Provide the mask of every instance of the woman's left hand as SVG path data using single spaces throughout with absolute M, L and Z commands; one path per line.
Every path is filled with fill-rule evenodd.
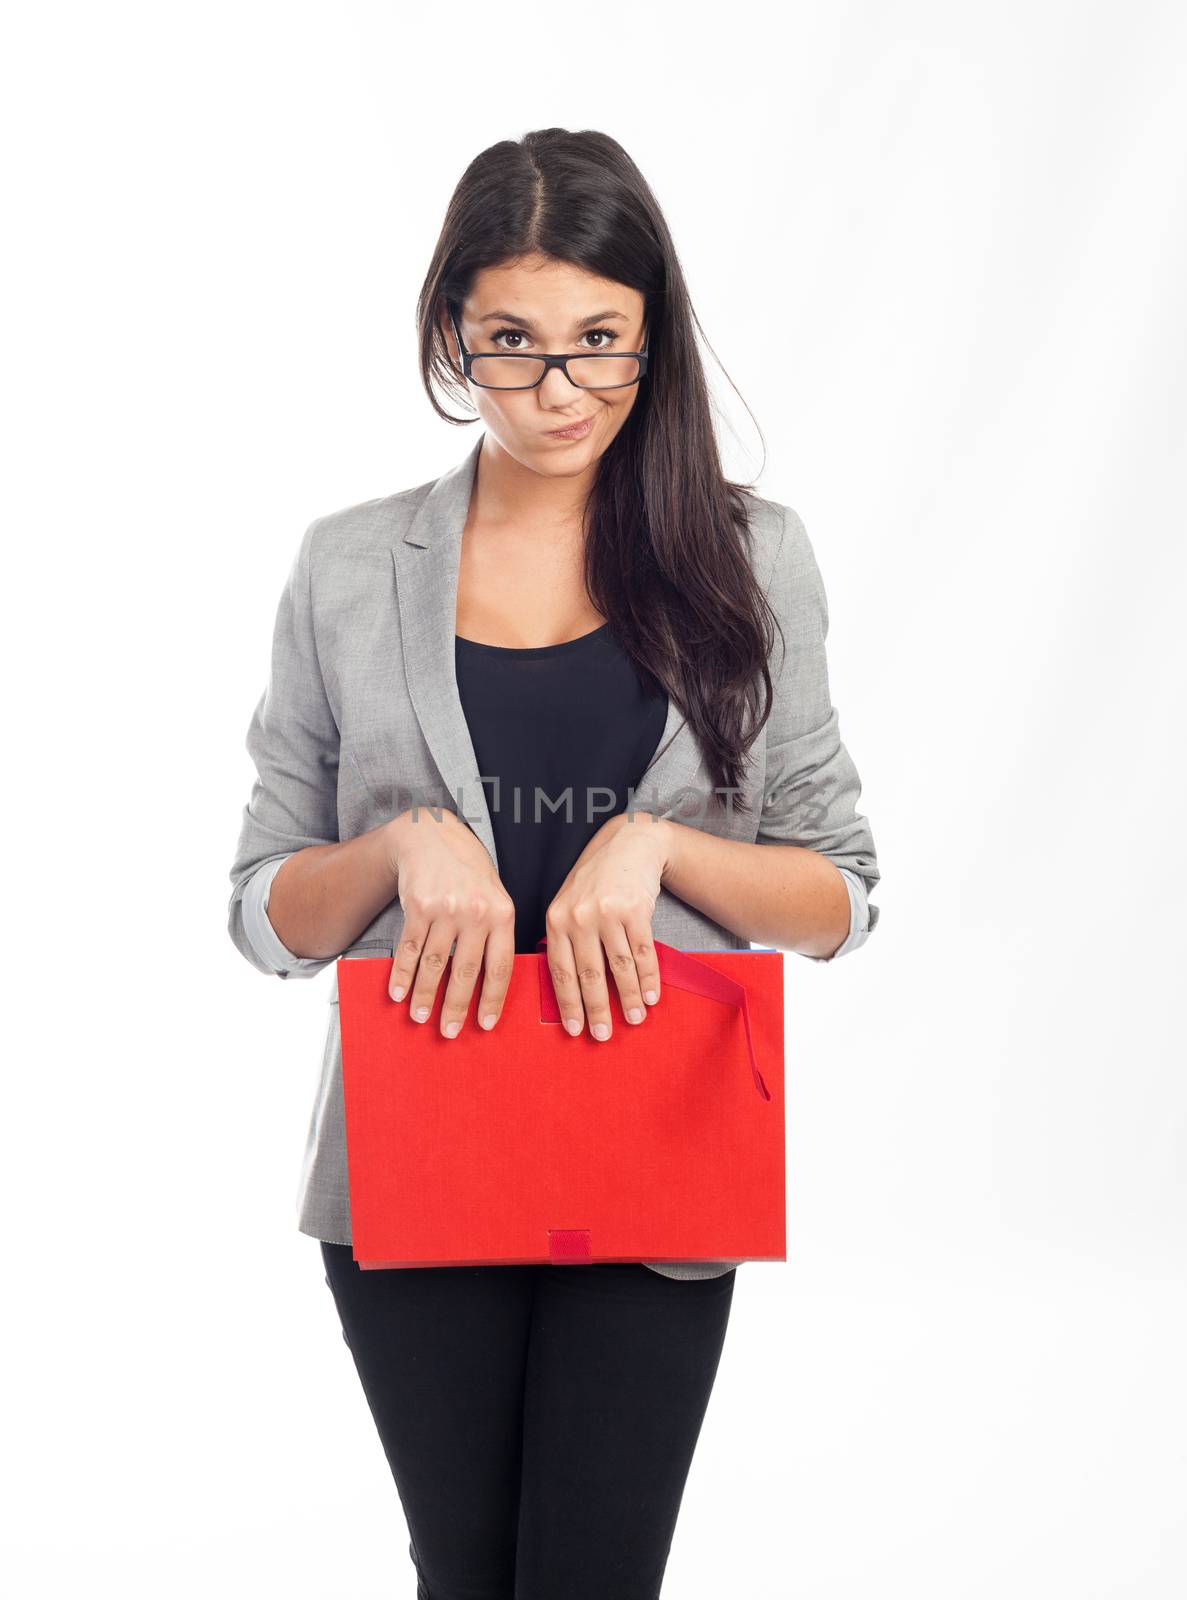
M 595 1039 L 607 1040 L 612 1032 L 607 964 L 614 980 L 624 1015 L 634 1024 L 644 1021 L 646 1005 L 657 1003 L 660 993 L 658 961 L 650 924 L 671 852 L 671 823 L 639 810 L 612 816 L 596 833 L 573 866 L 546 913 L 547 959 L 562 1020 L 570 1034 L 580 1034 L 586 1016 Z

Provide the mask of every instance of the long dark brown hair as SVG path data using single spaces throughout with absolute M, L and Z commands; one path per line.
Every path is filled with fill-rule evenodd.
M 417 306 L 421 375 L 431 403 L 445 421 L 465 425 L 477 417 L 452 415 L 437 401 L 434 378 L 447 394 L 466 400 L 466 384 L 452 361 L 440 322 L 447 307 L 458 316 L 479 271 L 537 252 L 642 292 L 651 359 L 626 422 L 599 460 L 595 484 L 585 507 L 585 585 L 628 657 L 674 699 L 699 740 L 717 790 L 741 790 L 744 758 L 770 712 L 773 691 L 768 662 L 776 624 L 748 555 L 750 486 L 724 479 L 708 389 L 693 330 L 699 328 L 671 236 L 652 190 L 623 148 L 604 132 L 550 128 L 493 144 L 470 162 L 453 193 Z M 731 797 L 734 810 L 751 810 L 740 791 Z

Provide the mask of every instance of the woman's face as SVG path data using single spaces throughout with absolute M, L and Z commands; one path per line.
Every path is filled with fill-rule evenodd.
M 458 318 L 464 343 L 470 353 L 564 354 L 634 352 L 642 348 L 644 333 L 644 298 L 640 292 L 537 253 L 480 272 Z M 552 368 L 534 389 L 500 390 L 468 384 L 469 396 L 490 433 L 508 454 L 532 471 L 560 478 L 581 475 L 607 449 L 636 402 L 640 385 L 595 390 L 576 387 L 559 368 Z M 574 438 L 551 437 L 553 431 L 586 422 L 590 424 L 584 435 Z M 442 322 L 450 351 L 460 369 L 461 361 L 448 314 Z

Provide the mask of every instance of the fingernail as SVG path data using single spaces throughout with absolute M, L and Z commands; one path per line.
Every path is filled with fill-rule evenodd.
M 418 1007 L 413 1011 L 412 1015 L 417 1022 L 423 1022 L 427 1020 L 429 1016 L 429 1008 L 423 1007 Z
M 391 997 L 394 1001 L 401 1001 L 406 992 L 406 988 L 402 986 L 397 986 L 390 991 Z
M 488 1014 L 481 1019 L 481 1024 L 484 1029 L 490 1029 L 495 1026 L 497 1019 L 496 1014 Z
M 446 1037 L 452 1038 L 457 1036 L 461 1026 L 460 1022 L 453 1021 L 444 1025 L 443 1032 Z
M 595 1038 L 601 1041 L 608 1039 L 610 1035 L 610 1029 L 608 1025 L 604 1023 L 599 1023 L 592 1026 L 591 1030 Z
M 582 1030 L 582 1025 L 580 1019 L 567 1018 L 564 1024 L 568 1032 L 572 1035 L 578 1035 Z
M 648 1005 L 657 1003 L 659 997 L 657 992 L 653 990 L 649 990 L 644 993 L 644 1000 Z
M 640 1008 L 631 1008 L 627 1013 L 627 1017 L 630 1022 L 636 1024 L 642 1021 L 644 1017 L 644 1011 Z

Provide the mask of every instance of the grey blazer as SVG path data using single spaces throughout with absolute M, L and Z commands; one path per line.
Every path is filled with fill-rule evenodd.
M 250 721 L 245 745 L 257 771 L 230 872 L 229 935 L 250 965 L 276 977 L 312 976 L 339 958 L 298 958 L 284 948 L 267 918 L 267 890 L 284 859 L 303 848 L 354 838 L 414 803 L 449 806 L 472 827 L 499 868 L 490 814 L 455 679 L 455 615 L 460 548 L 483 437 L 461 461 L 434 481 L 317 518 L 304 533 L 277 608 L 268 682 Z M 770 665 L 776 693 L 771 715 L 748 755 L 744 790 L 753 810 L 717 810 L 701 748 L 673 700 L 656 753 L 636 790 L 636 804 L 721 836 L 749 842 L 795 844 L 819 850 L 843 872 L 851 898 L 851 934 L 832 958 L 859 946 L 878 923 L 878 909 L 866 897 L 880 877 L 871 828 L 856 808 L 862 787 L 830 700 L 825 645 L 829 617 L 824 587 L 804 526 L 793 509 L 752 495 L 752 563 L 787 637 L 784 656 L 777 637 Z M 298 1228 L 317 1239 L 351 1243 L 336 973 L 331 988 L 320 1078 L 312 1111 L 297 1194 Z M 654 938 L 684 949 L 748 949 L 751 942 L 661 888 L 651 924 Z M 404 922 L 398 897 L 339 955 L 351 958 L 391 954 Z M 719 1276 L 740 1263 L 720 1260 L 644 1263 L 672 1279 Z

